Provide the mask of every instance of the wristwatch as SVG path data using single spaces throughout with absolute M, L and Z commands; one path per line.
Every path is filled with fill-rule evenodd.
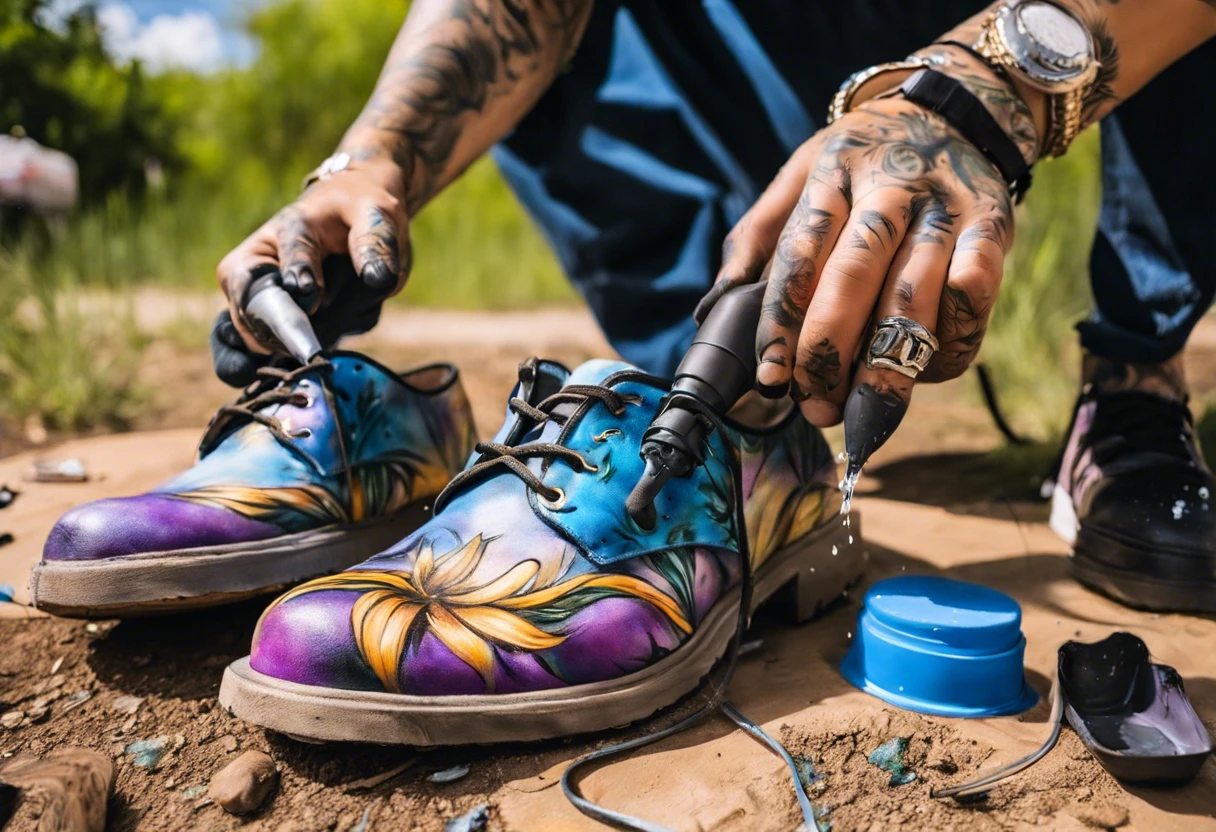
M 1007 0 L 988 17 L 973 48 L 986 60 L 1033 88 L 1047 94 L 1048 120 L 1043 143 L 1043 155 L 1058 156 L 1063 154 L 1082 128 L 1083 102 L 1094 83 L 1100 68 L 1093 36 L 1085 24 L 1069 9 L 1049 0 Z

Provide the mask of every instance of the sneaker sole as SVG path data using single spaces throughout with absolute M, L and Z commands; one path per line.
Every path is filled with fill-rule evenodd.
M 714 605 L 691 638 L 681 648 L 642 671 L 614 680 L 532 693 L 462 696 L 415 696 L 311 686 L 280 680 L 252 669 L 247 656 L 225 669 L 218 703 L 233 716 L 305 741 L 341 741 L 407 745 L 419 747 L 533 741 L 596 732 L 642 720 L 696 689 L 725 653 L 736 630 L 741 588 L 737 587 Z M 854 512 L 850 529 L 834 521 L 774 554 L 759 570 L 754 584 L 752 609 L 792 582 L 795 618 L 801 623 L 838 597 L 864 573 L 867 557 L 862 547 L 859 518 Z
M 1083 527 L 1078 531 L 1069 564 L 1069 573 L 1080 583 L 1129 607 L 1158 612 L 1216 613 L 1216 580 L 1175 580 L 1153 576 L 1143 571 L 1113 566 L 1096 553 L 1115 554 L 1118 558 L 1135 562 L 1149 562 L 1169 556 L 1159 552 L 1140 548 Z
M 429 503 L 417 502 L 388 518 L 344 526 L 334 526 L 255 542 L 126 556 L 93 561 L 44 561 L 31 571 L 30 587 L 34 605 L 40 610 L 67 618 L 123 618 L 172 613 L 232 603 L 350 567 L 388 548 L 426 521 L 430 514 Z

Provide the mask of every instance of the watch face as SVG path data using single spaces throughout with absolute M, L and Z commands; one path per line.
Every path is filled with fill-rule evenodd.
M 1082 60 L 1089 57 L 1089 39 L 1083 27 L 1058 7 L 1044 2 L 1029 2 L 1021 5 L 1016 12 L 1020 26 L 1047 54 L 1073 60 Z
M 1016 0 L 1000 8 L 995 25 L 1009 52 L 1028 79 L 1045 89 L 1053 91 L 1067 91 L 1088 82 L 1097 68 L 1092 38 L 1088 30 L 1073 14 L 1046 0 Z

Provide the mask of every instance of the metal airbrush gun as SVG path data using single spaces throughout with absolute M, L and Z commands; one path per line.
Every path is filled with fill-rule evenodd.
M 689 350 L 677 368 L 671 391 L 663 400 L 658 414 L 644 434 L 640 454 L 647 466 L 625 503 L 629 514 L 644 529 L 654 528 L 656 517 L 654 499 L 669 479 L 689 475 L 703 460 L 702 444 L 713 423 L 705 415 L 725 416 L 756 383 L 755 339 L 767 283 L 759 283 L 736 288 L 724 294 L 703 322 Z M 881 393 L 866 383 L 851 392 L 844 409 L 845 446 L 848 457 L 846 476 L 855 480 L 866 460 L 892 435 L 907 409 L 907 404 L 893 393 Z
M 246 290 L 243 306 L 254 335 L 263 344 L 280 346 L 275 351 L 290 355 L 302 364 L 306 364 L 322 352 L 323 348 L 306 313 L 279 283 L 279 272 L 273 271 L 255 278 Z

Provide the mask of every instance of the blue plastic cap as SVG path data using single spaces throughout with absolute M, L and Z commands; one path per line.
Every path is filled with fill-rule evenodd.
M 875 583 L 866 594 L 853 644 L 840 669 L 850 683 L 898 707 L 929 714 L 963 717 L 997 716 L 1023 712 L 1037 703 L 1037 694 L 1025 683 L 1023 667 L 1025 640 L 1020 630 L 1021 610 L 1015 599 L 988 587 L 932 576 L 903 576 Z

